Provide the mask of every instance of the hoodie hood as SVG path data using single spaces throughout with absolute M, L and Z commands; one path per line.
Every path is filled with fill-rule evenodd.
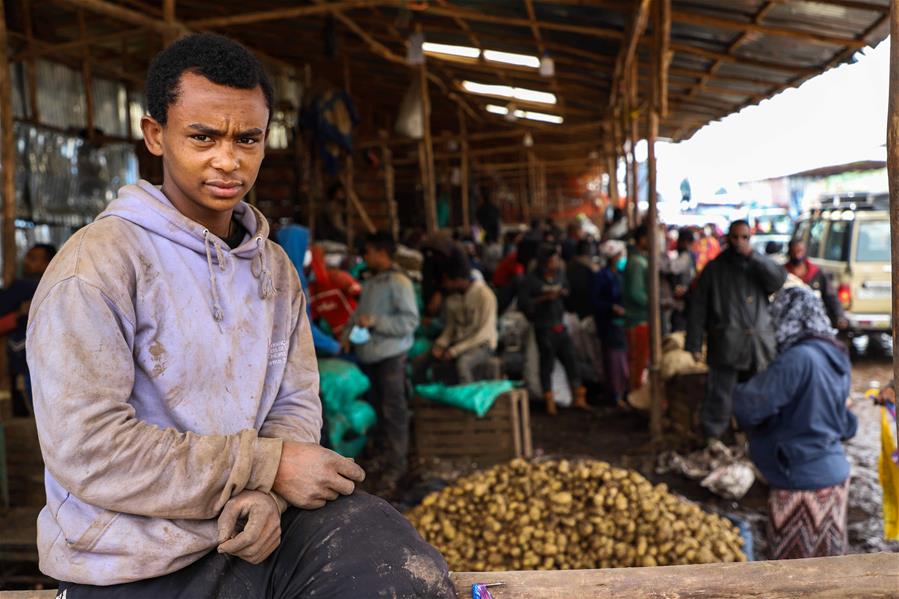
M 820 350 L 827 360 L 830 368 L 836 373 L 841 376 L 849 374 L 851 370 L 851 364 L 848 358 L 846 349 L 839 344 L 836 340 L 816 338 L 811 338 L 808 342 L 813 344 Z
M 239 203 L 234 209 L 234 216 L 252 235 L 232 251 L 225 242 L 202 225 L 188 218 L 177 210 L 159 188 L 141 179 L 137 184 L 128 185 L 120 189 L 118 197 L 97 217 L 97 221 L 110 217 L 121 218 L 189 250 L 205 256 L 209 273 L 211 304 L 214 319 L 220 323 L 224 317 L 219 296 L 217 272 L 223 273 L 234 267 L 233 260 L 250 260 L 252 273 L 259 282 L 259 297 L 264 300 L 272 298 L 277 292 L 269 265 L 266 246 L 269 234 L 269 225 L 264 216 L 255 208 L 244 202 Z

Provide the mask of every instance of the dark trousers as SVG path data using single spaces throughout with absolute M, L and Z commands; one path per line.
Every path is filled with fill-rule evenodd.
M 551 329 L 535 329 L 535 334 L 539 355 L 540 379 L 542 389 L 544 393 L 552 391 L 552 373 L 557 358 L 565 370 L 571 389 L 575 389 L 581 386 L 580 376 L 578 370 L 572 343 L 567 333 L 564 329 L 560 331 L 555 331 Z
M 408 521 L 385 501 L 361 491 L 312 511 L 290 508 L 282 517 L 282 540 L 277 550 L 261 564 L 253 565 L 236 557 L 213 551 L 184 569 L 161 577 L 130 583 L 101 587 L 60 582 L 60 594 L 65 590 L 66 599 L 295 599 L 303 597 L 326 599 L 351 599 L 385 597 L 450 599 L 456 597 L 442 556 L 421 538 Z
M 719 439 L 729 428 L 733 410 L 733 390 L 737 384 L 749 380 L 756 372 L 755 367 L 742 371 L 725 367 L 716 366 L 709 369 L 705 401 L 701 404 L 700 417 L 704 436 Z
M 410 415 L 406 390 L 406 354 L 362 366 L 371 383 L 370 398 L 378 416 L 378 423 L 375 433 L 376 446 L 383 456 L 391 474 L 402 475 L 407 470 L 408 458 Z

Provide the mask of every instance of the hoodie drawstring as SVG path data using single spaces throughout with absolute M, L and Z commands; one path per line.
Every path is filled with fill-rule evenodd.
M 257 252 L 253 258 L 251 265 L 251 269 L 254 276 L 260 280 L 259 294 L 261 299 L 268 299 L 273 297 L 277 294 L 277 290 L 274 284 L 272 274 L 268 267 L 264 249 L 264 239 L 260 236 L 256 236 L 257 248 Z
M 220 268 L 224 269 L 221 250 L 215 242 L 210 239 L 210 233 L 208 229 L 204 229 L 204 245 L 206 252 L 207 262 L 210 279 L 211 292 L 213 304 L 212 307 L 213 317 L 216 322 L 221 322 L 224 317 L 223 309 L 220 304 L 217 286 L 217 280 L 212 262 L 212 254 L 210 244 L 215 248 Z

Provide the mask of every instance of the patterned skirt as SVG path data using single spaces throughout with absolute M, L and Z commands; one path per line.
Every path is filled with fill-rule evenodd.
M 847 530 L 847 512 L 849 479 L 840 484 L 815 490 L 798 491 L 771 489 L 768 500 L 769 519 L 767 532 L 770 558 L 775 560 L 833 556 L 844 554 L 848 545 Z

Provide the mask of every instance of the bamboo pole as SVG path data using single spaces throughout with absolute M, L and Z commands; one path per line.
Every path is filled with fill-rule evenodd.
M 889 101 L 887 129 L 888 161 L 890 204 L 892 283 L 892 332 L 894 341 L 899 335 L 899 0 L 891 0 L 890 25 L 890 37 L 893 42 L 890 48 Z M 899 381 L 899 353 L 894 352 L 893 363 L 893 381 Z M 899 419 L 897 419 L 897 439 L 899 439 Z
M 425 214 L 426 228 L 429 233 L 436 231 L 438 227 L 436 207 L 436 188 L 433 152 L 433 143 L 431 133 L 431 108 L 428 84 L 427 64 L 423 62 L 419 68 L 419 79 L 421 94 L 422 124 L 423 134 L 421 155 L 423 160 L 422 169 L 422 179 L 425 208 Z
M 651 63 L 652 68 L 650 102 L 648 114 L 647 148 L 648 186 L 648 210 L 646 220 L 650 250 L 648 279 L 650 359 L 649 366 L 650 401 L 650 431 L 654 441 L 659 442 L 662 436 L 662 400 L 664 393 L 663 381 L 661 376 L 662 340 L 660 289 L 660 257 L 657 196 L 657 166 L 654 146 L 658 135 L 659 123 L 659 116 L 666 93 L 659 85 L 664 80 L 660 74 L 665 68 L 667 43 L 663 37 L 671 33 L 660 23 L 664 18 L 664 12 L 661 7 L 661 3 L 667 0 L 655 0 L 654 45 Z
M 632 208 L 634 216 L 633 221 L 636 226 L 640 222 L 639 204 L 639 165 L 636 155 L 636 147 L 639 137 L 639 115 L 636 70 L 638 69 L 636 60 L 633 64 L 632 77 L 629 82 L 630 86 L 630 113 L 628 116 L 630 125 L 632 173 L 633 183 Z
M 347 244 L 352 252 L 354 247 L 355 233 L 354 204 L 352 196 L 355 188 L 354 165 L 353 156 L 351 152 L 346 156 L 344 188 L 345 186 L 345 220 L 347 235 Z M 343 83 L 346 94 L 352 99 L 351 78 L 351 74 L 347 55 L 344 51 L 342 55 Z
M 12 95 L 8 57 L 7 32 L 5 18 L 0 18 L 0 128 L 2 132 L 2 145 L 1 151 L 3 182 L 3 217 L 2 238 L 3 278 L 4 284 L 7 288 L 15 278 L 17 261 L 15 237 L 15 222 L 16 208 L 15 185 L 16 152 L 14 138 Z M 4 1 L 0 0 L 0 17 L 5 15 Z
M 94 106 L 94 100 L 92 82 L 92 76 L 89 45 L 82 46 L 82 81 L 84 89 L 86 108 L 86 118 L 87 138 L 89 142 L 93 143 L 95 139 Z M 83 40 L 86 36 L 86 24 L 84 10 L 78 9 L 78 20 L 80 36 Z
M 40 114 L 37 95 L 38 91 L 36 76 L 36 65 L 33 58 L 29 58 L 25 60 L 25 70 L 29 104 L 29 118 L 36 122 L 40 122 Z M 32 13 L 30 0 L 23 0 L 22 6 L 23 16 L 23 21 L 26 38 L 26 50 L 30 52 L 33 48 L 34 39 L 33 34 Z
M 387 202 L 390 228 L 395 239 L 399 240 L 399 221 L 395 196 L 395 172 L 393 162 L 393 155 L 391 150 L 386 144 L 382 148 L 382 154 L 384 166 L 385 188 L 385 194 Z
M 457 112 L 459 124 L 461 144 L 460 166 L 461 206 L 463 228 L 468 233 L 471 228 L 469 174 L 469 169 L 470 151 L 469 147 L 467 126 L 465 114 L 461 108 L 457 108 Z

